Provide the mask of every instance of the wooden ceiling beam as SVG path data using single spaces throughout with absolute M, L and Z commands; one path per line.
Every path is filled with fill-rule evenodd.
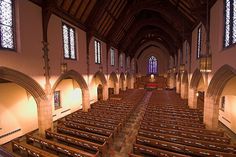
M 82 7 L 83 0 L 81 0 L 74 14 L 74 18 L 78 13 L 79 12 L 81 5 Z
M 74 5 L 76 1 L 77 0 L 73 0 L 68 10 L 69 14 L 70 13 L 72 8 Z
M 86 6 L 82 14 L 81 15 L 79 20 L 81 21 L 82 18 L 86 11 L 88 7 L 91 2 L 91 0 L 89 0 L 89 1 Z

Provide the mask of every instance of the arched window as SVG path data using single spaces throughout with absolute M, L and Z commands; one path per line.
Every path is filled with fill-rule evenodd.
M 157 61 L 156 57 L 152 56 L 149 58 L 149 63 L 148 61 L 149 65 L 148 63 L 149 74 L 157 74 Z

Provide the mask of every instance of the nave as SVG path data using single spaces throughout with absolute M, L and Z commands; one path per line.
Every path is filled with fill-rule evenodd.
M 145 156 L 143 157 L 164 156 L 225 156 L 227 157 L 236 156 L 236 147 L 226 133 L 221 130 L 206 130 L 203 121 L 203 112 L 199 109 L 191 109 L 187 106 L 187 102 L 172 90 L 158 90 L 148 91 L 141 89 L 123 91 L 121 100 L 115 100 L 99 101 L 91 105 L 91 109 L 87 112 L 79 110 L 55 122 L 53 128 L 46 130 L 44 137 L 38 135 L 37 131 L 16 139 L 2 146 L 8 151 L 3 156 L 52 156 L 76 156 L 93 157 L 97 156 L 108 157 L 124 157 L 128 156 L 133 157 Z

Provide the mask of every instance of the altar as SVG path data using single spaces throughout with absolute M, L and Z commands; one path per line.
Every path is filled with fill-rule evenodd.
M 136 88 L 142 89 L 153 90 L 161 90 L 166 88 L 166 79 L 165 77 L 152 74 L 153 75 L 148 75 L 139 77 L 136 81 Z

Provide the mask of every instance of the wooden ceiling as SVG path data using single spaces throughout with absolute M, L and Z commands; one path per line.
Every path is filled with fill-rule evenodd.
M 201 22 L 206 26 L 207 5 L 209 9 L 214 4 L 216 0 L 29 0 L 48 9 L 53 13 L 74 24 L 87 32 L 91 36 L 93 35 L 105 41 L 110 45 L 115 47 L 124 52 L 128 55 L 133 56 L 138 48 L 145 42 L 150 41 L 154 41 L 159 42 L 168 49 L 171 55 L 174 55 L 181 46 L 181 42 L 188 39 L 191 43 L 191 33 L 194 27 Z M 150 34 L 152 38 L 147 38 L 148 34 Z

